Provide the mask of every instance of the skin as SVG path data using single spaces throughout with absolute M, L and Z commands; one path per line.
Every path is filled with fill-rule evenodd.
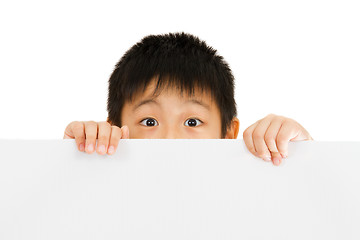
M 153 81 L 147 88 L 145 92 L 135 95 L 135 100 L 131 102 L 127 102 L 122 109 L 121 120 L 122 124 L 127 126 L 130 130 L 129 138 L 147 139 L 151 138 L 166 139 L 217 139 L 221 138 L 221 122 L 219 109 L 208 93 L 195 92 L 194 96 L 189 96 L 186 92 L 181 96 L 177 90 L 172 88 L 165 88 L 158 95 L 154 96 L 155 84 Z M 231 127 L 227 132 L 225 138 L 233 139 L 237 137 L 239 126 L 239 120 L 234 117 Z M 146 122 L 151 119 L 154 126 L 149 126 Z
M 84 151 L 90 154 L 96 150 L 98 154 L 113 154 L 116 150 L 118 143 L 120 139 L 138 138 L 143 139 L 153 138 L 168 139 L 217 139 L 221 138 L 221 127 L 220 112 L 218 107 L 209 94 L 196 91 L 194 96 L 188 96 L 185 92 L 182 96 L 176 89 L 167 88 L 163 89 L 157 96 L 153 95 L 155 85 L 153 81 L 144 92 L 136 94 L 133 101 L 126 102 L 122 110 L 121 121 L 123 125 L 121 128 L 113 125 L 109 119 L 105 122 L 83 121 L 75 121 L 70 123 L 66 128 L 64 134 L 64 139 L 75 139 L 79 151 Z M 281 116 L 271 114 L 258 121 L 246 129 L 243 134 L 243 138 L 246 145 L 250 152 L 266 161 L 272 161 L 274 165 L 280 165 L 283 158 L 287 157 L 288 141 L 294 141 L 313 140 L 309 133 L 298 123 L 291 119 Z M 226 133 L 225 138 L 230 139 L 237 139 L 240 124 L 238 119 L 234 117 Z M 96 140 L 98 138 L 98 143 L 95 150 Z

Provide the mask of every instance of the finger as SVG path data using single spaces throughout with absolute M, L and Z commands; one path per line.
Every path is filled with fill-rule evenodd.
M 252 134 L 258 123 L 258 121 L 247 128 L 243 133 L 243 139 L 245 143 L 246 146 L 250 152 L 254 155 L 258 157 L 253 141 L 252 136 Z
M 116 150 L 120 139 L 121 139 L 122 135 L 122 130 L 117 126 L 111 126 L 110 140 L 109 143 L 108 154 L 110 155 L 114 153 L 115 153 Z
M 66 126 L 64 133 L 63 139 L 74 139 L 74 135 L 72 129 L 72 125 L 77 122 L 72 122 Z
M 306 129 L 298 123 L 296 121 L 295 123 L 298 127 L 298 134 L 296 134 L 296 136 L 289 140 L 292 141 L 298 141 L 313 140 L 313 139 Z M 294 121 L 293 119 L 292 121 Z
M 282 161 L 282 157 L 279 152 L 271 152 L 272 161 L 274 165 L 278 166 L 280 165 Z
M 253 140 L 256 151 L 259 156 L 260 157 L 266 161 L 271 161 L 271 154 L 265 142 L 265 134 L 271 122 L 272 117 L 267 117 L 263 119 L 262 119 L 257 126 L 254 131 L 252 135 Z
M 264 135 L 265 142 L 268 148 L 271 153 L 279 152 L 276 143 L 276 139 L 284 119 L 280 117 L 281 118 L 277 117 L 279 118 L 274 118 L 271 122 L 267 130 L 266 129 L 265 137 Z
M 122 133 L 122 139 L 129 139 L 129 130 L 128 126 L 125 125 L 121 127 Z
M 67 126 L 64 133 L 64 139 L 75 139 L 76 144 L 79 151 L 84 151 L 85 147 L 85 139 L 84 124 L 83 122 L 75 121 L 74 121 Z
M 99 122 L 98 125 L 98 136 L 97 149 L 97 153 L 102 155 L 105 154 L 106 154 L 108 148 L 111 130 L 111 125 L 107 122 Z
M 85 129 L 86 145 L 85 150 L 86 152 L 91 154 L 95 149 L 97 135 L 98 131 L 98 127 L 96 122 L 92 121 L 88 121 L 84 123 L 85 125 Z
M 298 135 L 299 130 L 296 126 L 293 121 L 284 121 L 281 127 L 277 136 L 276 141 L 277 146 L 280 153 L 284 158 L 287 157 L 288 153 L 288 144 L 290 140 Z

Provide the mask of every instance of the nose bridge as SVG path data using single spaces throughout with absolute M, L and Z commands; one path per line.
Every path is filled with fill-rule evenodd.
M 161 134 L 160 138 L 167 139 L 174 139 L 183 138 L 183 134 L 181 126 L 179 126 L 179 122 L 181 118 L 181 107 L 178 102 L 173 99 L 172 97 L 168 97 L 166 100 L 169 104 L 165 106 L 164 106 L 163 110 L 167 113 L 162 119 L 160 129 L 161 127 Z
M 161 138 L 166 139 L 176 139 L 181 138 L 181 134 L 178 128 L 175 126 L 167 125 L 169 126 L 164 126 L 162 130 Z

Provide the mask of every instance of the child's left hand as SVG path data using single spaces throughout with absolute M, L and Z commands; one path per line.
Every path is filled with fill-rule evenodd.
M 307 131 L 300 124 L 293 120 L 285 117 L 279 116 L 273 114 L 269 114 L 269 115 L 262 119 L 258 121 L 246 129 L 243 134 L 243 138 L 246 145 L 250 152 L 256 156 L 261 158 L 266 161 L 272 161 L 274 165 L 280 165 L 282 158 L 287 158 L 288 142 L 293 141 L 314 140 Z

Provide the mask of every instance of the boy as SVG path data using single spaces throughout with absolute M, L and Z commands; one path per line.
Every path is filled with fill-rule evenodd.
M 108 99 L 107 109 L 108 113 L 107 122 L 72 122 L 65 128 L 64 139 L 75 139 L 78 149 L 91 154 L 95 149 L 96 141 L 98 137 L 97 151 L 100 154 L 113 154 L 120 139 L 138 138 L 221 138 L 236 139 L 239 131 L 239 121 L 236 116 L 236 104 L 234 98 L 234 78 L 228 65 L 220 54 L 193 35 L 182 33 L 161 35 L 151 35 L 144 38 L 127 51 L 117 64 L 109 80 Z M 243 136 L 246 146 L 254 155 L 278 165 L 287 154 L 287 145 L 289 141 L 312 140 L 308 132 L 299 124 L 291 119 L 271 114 L 258 121 L 245 130 Z

